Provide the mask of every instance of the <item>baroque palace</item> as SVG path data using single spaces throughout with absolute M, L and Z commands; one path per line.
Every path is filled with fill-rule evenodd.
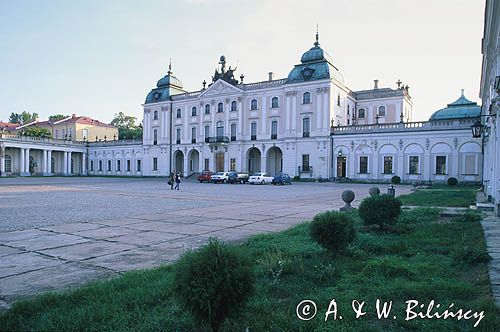
M 465 98 L 463 92 L 456 101 L 435 112 L 427 122 L 412 122 L 412 103 L 408 86 L 398 81 L 394 88 L 380 87 L 375 79 L 373 89 L 355 91 L 346 86 L 343 76 L 328 53 L 320 47 L 318 33 L 314 45 L 305 52 L 286 78 L 275 78 L 271 72 L 267 81 L 245 84 L 243 74 L 235 78 L 235 71 L 222 56 L 210 83 L 205 82 L 199 91 L 185 91 L 182 82 L 169 70 L 149 93 L 143 105 L 143 141 L 101 140 L 94 142 L 80 142 L 52 139 L 38 139 L 5 134 L 0 137 L 1 151 L 0 175 L 37 173 L 47 175 L 55 173 L 71 174 L 151 176 L 165 176 L 174 170 L 186 176 L 206 170 L 219 171 L 235 170 L 251 173 L 264 170 L 272 175 L 282 172 L 303 178 L 339 179 L 344 178 L 363 181 L 389 181 L 394 174 L 400 176 L 403 182 L 430 181 L 445 181 L 452 176 L 463 182 L 481 183 L 483 168 L 483 137 L 473 137 L 471 127 L 481 116 L 481 107 Z M 33 162 L 37 167 L 29 167 Z

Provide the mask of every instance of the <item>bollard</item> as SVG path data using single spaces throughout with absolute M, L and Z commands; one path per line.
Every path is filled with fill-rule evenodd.
M 341 197 L 344 202 L 346 203 L 345 206 L 344 206 L 340 208 L 340 211 L 348 211 L 352 209 L 351 202 L 354 200 L 355 196 L 354 192 L 350 190 L 344 190 Z
M 392 186 L 389 189 L 388 187 L 387 194 L 390 196 L 395 197 L 395 191 L 396 191 L 394 187 L 395 186 L 390 185 Z
M 377 187 L 373 187 L 369 189 L 369 194 L 371 197 L 380 195 L 380 189 Z

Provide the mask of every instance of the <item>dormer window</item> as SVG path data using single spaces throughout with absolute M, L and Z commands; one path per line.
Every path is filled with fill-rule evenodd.
M 237 103 L 236 101 L 232 101 L 231 104 L 231 111 L 237 111 Z
M 180 108 L 178 110 L 177 108 L 176 114 L 176 118 L 181 118 L 182 116 L 182 112 Z
M 258 100 L 254 99 L 252 100 L 251 101 L 251 108 L 249 109 L 253 110 L 257 110 L 257 105 L 258 107 L 257 102 L 257 101 Z
M 154 111 L 153 115 L 153 119 L 156 120 L 158 120 L 158 111 Z
M 278 98 L 279 97 L 273 97 L 271 101 L 271 107 L 273 108 L 277 108 L 279 107 Z
M 194 116 L 198 115 L 197 114 L 197 108 L 196 107 L 192 107 L 191 115 Z
M 218 103 L 217 113 L 218 111 L 218 113 L 222 113 L 224 111 L 223 107 L 223 103 Z
M 310 92 L 306 92 L 303 94 L 303 98 L 302 103 L 305 104 L 310 104 L 311 102 L 311 96 Z
M 384 106 L 379 106 L 378 109 L 378 116 L 386 116 L 386 107 Z
M 207 104 L 205 106 L 205 114 L 210 114 L 211 110 L 210 106 L 211 105 Z

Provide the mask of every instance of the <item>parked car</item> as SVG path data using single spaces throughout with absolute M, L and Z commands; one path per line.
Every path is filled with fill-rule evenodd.
M 211 175 L 211 182 L 214 183 L 227 183 L 228 179 L 228 172 L 218 172 L 216 173 Z
M 254 184 L 256 183 L 261 184 L 272 183 L 273 177 L 271 176 L 267 173 L 263 172 L 258 172 L 260 173 L 255 173 L 251 176 L 249 178 L 249 183 Z
M 229 172 L 228 173 L 228 182 L 232 184 L 236 183 L 240 183 L 243 184 L 249 181 L 249 175 L 245 173 L 239 173 L 235 171 L 231 171 Z
M 291 179 L 289 175 L 285 173 L 284 173 L 277 175 L 273 178 L 272 183 L 274 185 L 279 184 L 283 185 L 287 184 L 291 184 Z
M 207 183 L 211 181 L 211 177 L 213 173 L 210 171 L 203 171 L 197 178 L 200 183 L 204 182 L 208 182 Z

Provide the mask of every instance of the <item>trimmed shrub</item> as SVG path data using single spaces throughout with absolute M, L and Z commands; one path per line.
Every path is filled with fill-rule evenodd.
M 300 176 L 297 175 L 293 177 L 293 181 L 300 181 Z
M 392 177 L 391 180 L 391 184 L 400 184 L 401 182 L 401 178 L 398 176 L 396 175 Z
M 360 205 L 358 211 L 360 216 L 364 222 L 365 225 L 372 225 L 374 224 L 379 225 L 380 229 L 384 229 L 385 226 L 395 224 L 401 212 L 401 201 L 391 196 L 384 194 L 384 195 L 368 197 L 363 200 Z
M 451 177 L 447 179 L 447 184 L 450 186 L 454 186 L 458 184 L 458 182 L 457 178 L 453 177 Z
M 347 214 L 335 211 L 329 211 L 315 215 L 310 225 L 310 237 L 316 242 L 332 253 L 342 252 L 353 242 L 356 237 L 356 233 L 353 219 L 349 216 Z
M 190 251 L 184 254 L 175 266 L 173 290 L 175 295 L 184 308 L 190 311 L 193 316 L 200 324 L 208 323 L 213 331 L 218 331 L 223 320 L 243 305 L 245 301 L 253 291 L 255 279 L 252 260 L 238 247 L 225 244 L 216 239 L 211 238 L 208 244 L 195 251 Z

